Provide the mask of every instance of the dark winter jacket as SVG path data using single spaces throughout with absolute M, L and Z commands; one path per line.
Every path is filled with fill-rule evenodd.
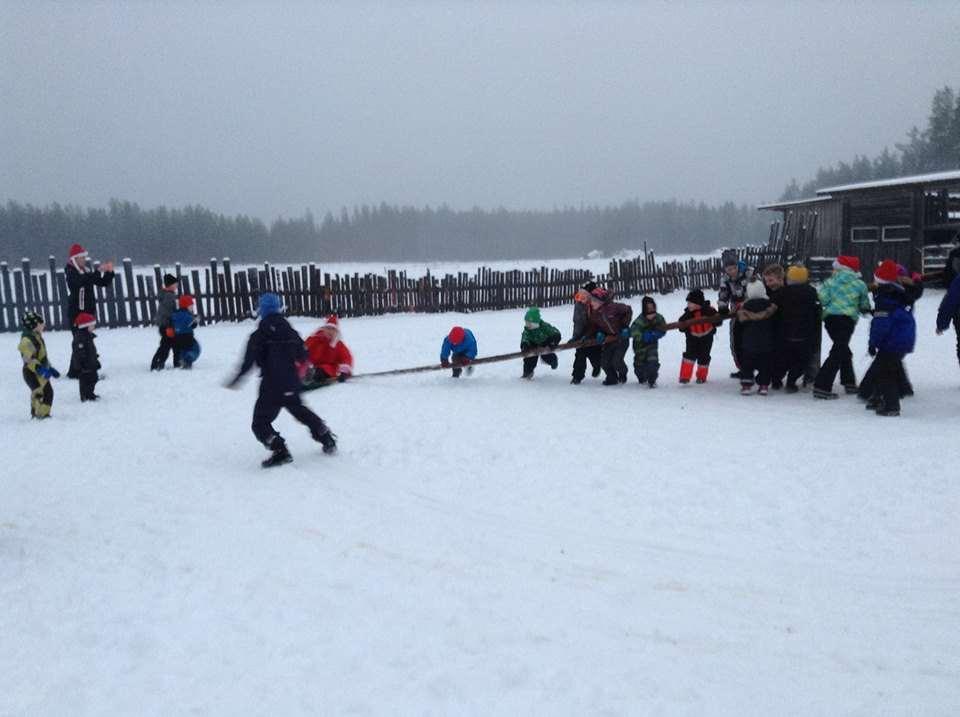
M 186 309 L 178 309 L 170 315 L 168 322 L 171 327 L 172 326 L 176 335 L 192 334 L 197 325 L 195 317 L 192 312 Z
M 157 312 L 155 318 L 155 324 L 162 329 L 171 326 L 171 317 L 177 309 L 177 298 L 175 292 L 169 291 L 165 289 L 160 289 L 158 296 L 158 303 Z
M 770 300 L 779 307 L 775 317 L 779 317 L 778 337 L 782 342 L 791 343 L 812 342 L 820 329 L 819 321 L 821 309 L 816 290 L 808 284 L 790 284 L 775 292 Z
M 449 337 L 445 337 L 442 344 L 440 356 L 441 362 L 448 360 L 451 354 L 473 360 L 477 355 L 478 348 L 476 340 L 472 332 L 468 329 L 464 329 L 464 338 L 462 342 L 458 344 L 454 344 L 450 341 Z
M 633 348 L 635 356 L 635 361 L 642 363 L 650 363 L 659 362 L 659 356 L 658 351 L 659 339 L 665 335 L 663 328 L 666 322 L 662 314 L 656 313 L 652 319 L 648 319 L 645 315 L 638 316 L 631 325 L 631 334 L 633 341 Z M 653 341 L 644 341 L 645 335 Z
M 596 331 L 590 320 L 589 311 L 586 304 L 578 300 L 574 305 L 573 324 L 573 329 L 570 340 L 575 341 L 587 338 L 592 338 Z
M 307 352 L 302 338 L 281 314 L 272 314 L 261 319 L 258 327 L 249 337 L 243 361 L 236 378 L 238 380 L 243 376 L 256 364 L 260 369 L 261 380 L 260 393 L 275 396 L 291 395 L 302 390 L 302 383 L 297 364 L 307 361 Z
M 740 320 L 738 324 L 741 328 L 741 345 L 743 353 L 753 355 L 773 352 L 775 344 L 775 323 L 771 315 L 761 319 Z M 763 315 L 774 306 L 769 299 L 763 298 L 748 299 L 741 305 L 740 310 L 754 314 Z
M 89 271 L 80 272 L 73 264 L 67 264 L 65 272 L 69 292 L 68 309 L 68 318 L 71 325 L 78 314 L 84 312 L 96 316 L 96 305 L 95 286 L 106 287 L 113 283 L 115 272 Z
M 960 314 L 960 274 L 950 284 L 947 292 L 943 298 L 939 307 L 937 318 L 937 329 L 942 332 L 948 328 L 952 320 Z
M 629 327 L 632 319 L 632 309 L 629 305 L 608 300 L 593 308 L 590 312 L 590 319 L 597 331 L 612 336 L 619 334 L 622 330 Z
M 907 300 L 903 289 L 898 285 L 883 285 L 877 290 L 874 316 L 870 327 L 869 348 L 873 351 L 900 354 L 907 354 L 913 352 L 916 336 L 916 324 L 913 315 L 906 307 Z
M 72 364 L 81 374 L 86 373 L 96 373 L 101 367 L 98 357 L 98 353 L 94 341 L 96 335 L 88 329 L 78 329 L 74 334 L 72 345 Z
M 703 322 L 705 323 L 696 323 L 679 330 L 690 337 L 699 338 L 712 334 L 716 332 L 716 324 Z M 693 311 L 688 309 L 680 316 L 679 321 L 682 322 L 694 319 L 709 317 L 717 315 L 717 310 L 712 307 L 708 301 L 700 309 Z
M 736 311 L 746 298 L 746 287 L 754 278 L 755 272 L 754 268 L 747 266 L 733 280 L 725 273 L 723 274 L 718 295 L 718 306 L 720 313 L 724 313 Z

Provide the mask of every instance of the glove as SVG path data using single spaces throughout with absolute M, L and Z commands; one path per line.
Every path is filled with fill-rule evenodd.
M 173 327 L 167 327 L 165 330 L 165 335 L 169 338 L 174 338 L 175 336 L 175 331 Z
M 747 270 L 747 265 L 745 261 L 741 260 L 739 260 L 737 264 L 738 269 L 739 273 L 743 273 Z
M 620 337 L 625 338 L 629 338 L 630 334 L 630 332 L 629 328 L 622 328 L 619 333 Z
M 41 365 L 37 368 L 36 372 L 41 376 L 48 380 L 54 376 L 55 370 L 48 366 Z M 58 372 L 56 376 L 59 376 Z
M 520 350 L 522 351 L 526 351 L 530 349 L 531 347 L 529 343 L 527 342 L 522 342 L 520 345 Z
M 877 348 L 872 346 L 868 348 L 868 352 L 871 357 L 875 357 L 877 353 Z
M 450 363 L 448 359 L 441 359 L 441 365 L 446 368 L 450 367 Z
M 337 377 L 337 381 L 338 383 L 342 383 L 346 382 L 349 377 L 349 374 L 345 372 L 341 372 Z
M 653 343 L 659 340 L 663 335 L 659 332 L 654 331 L 648 329 L 643 332 L 641 338 L 644 343 Z
M 721 306 L 719 309 L 719 314 L 723 316 L 727 316 L 730 312 L 729 307 L 725 305 L 726 306 Z
M 598 331 L 595 336 L 596 343 L 598 344 L 602 344 L 604 343 L 606 338 L 606 334 Z

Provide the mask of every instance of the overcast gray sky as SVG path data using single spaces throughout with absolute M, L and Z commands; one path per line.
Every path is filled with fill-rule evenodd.
M 343 3 L 23 3 L 0 0 L 0 200 L 103 205 L 112 196 L 149 206 L 200 203 L 218 211 L 270 218 L 368 203 L 530 208 L 586 203 L 615 204 L 630 198 L 754 202 L 775 198 L 792 175 L 806 179 L 821 165 L 899 142 L 911 125 L 924 123 L 935 88 L 960 84 L 960 2 L 872 3 Z

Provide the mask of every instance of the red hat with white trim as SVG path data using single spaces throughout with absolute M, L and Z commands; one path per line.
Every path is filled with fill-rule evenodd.
M 327 329 L 331 329 L 339 331 L 339 322 L 338 318 L 336 314 L 330 314 L 327 318 L 325 324 L 321 328 Z
M 846 268 L 856 272 L 860 272 L 860 262 L 859 257 L 846 255 L 839 255 L 832 264 L 834 269 Z
M 73 324 L 78 328 L 86 328 L 94 326 L 96 323 L 96 316 L 86 312 L 81 312 L 76 317 Z
M 79 257 L 87 257 L 88 255 L 87 251 L 78 243 L 74 243 L 69 250 L 68 257 L 71 261 Z
M 878 284 L 893 284 L 897 283 L 898 277 L 898 268 L 896 262 L 892 260 L 886 259 L 880 263 L 874 273 L 874 278 Z

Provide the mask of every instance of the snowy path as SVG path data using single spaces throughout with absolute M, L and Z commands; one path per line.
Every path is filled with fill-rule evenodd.
M 920 347 L 908 364 L 918 391 L 899 420 L 875 418 L 852 398 L 821 405 L 805 395 L 740 398 L 732 381 L 724 334 L 715 346 L 713 378 L 705 387 L 674 384 L 682 342 L 674 335 L 662 342 L 662 388 L 568 386 L 571 354 L 562 354 L 560 370 L 520 382 L 518 363 L 488 366 L 458 383 L 440 374 L 371 379 L 313 392 L 307 399 L 340 435 L 341 453 L 324 457 L 299 425 L 280 418 L 296 462 L 270 473 L 257 466 L 264 453 L 247 428 L 257 381 L 234 393 L 221 388 L 252 325 L 209 327 L 199 334 L 205 353 L 193 372 L 146 373 L 156 334 L 147 330 L 103 331 L 98 339 L 107 374 L 98 405 L 80 405 L 75 382 L 58 381 L 53 421 L 32 424 L 11 335 L 2 360 L 0 423 L 7 447 L 0 514 L 0 715 L 125 714 L 770 714 L 953 715 L 960 705 L 960 572 L 955 427 L 960 405 L 960 378 L 950 337 L 932 337 L 935 293 L 919 306 Z M 459 320 L 476 331 L 482 354 L 516 350 L 522 312 L 346 320 L 343 329 L 363 371 L 432 362 L 445 329 Z M 56 365 L 66 368 L 70 337 L 53 333 L 47 340 Z M 544 316 L 567 333 L 569 311 L 555 308 Z M 680 295 L 660 301 L 667 318 L 680 314 Z M 858 371 L 864 370 L 865 324 L 857 332 Z M 303 333 L 316 322 L 296 320 Z

